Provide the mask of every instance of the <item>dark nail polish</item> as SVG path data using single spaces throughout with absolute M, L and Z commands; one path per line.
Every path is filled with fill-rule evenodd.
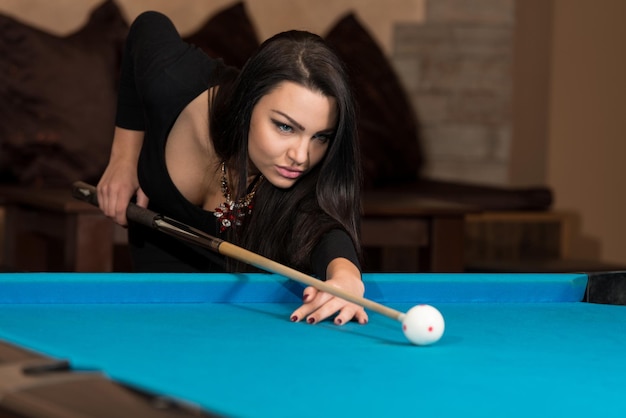
M 308 298 L 309 300 L 309 296 L 308 294 L 304 294 L 303 297 L 303 302 L 307 302 Z
M 337 318 L 335 322 L 336 322 L 337 325 L 342 325 L 343 321 L 339 318 Z
M 308 318 L 307 321 L 307 323 L 312 324 L 316 323 L 315 322 L 315 319 L 313 318 Z
M 297 322 L 298 320 L 298 316 L 296 315 L 292 315 L 294 316 L 290 316 L 292 317 L 290 318 L 292 322 Z

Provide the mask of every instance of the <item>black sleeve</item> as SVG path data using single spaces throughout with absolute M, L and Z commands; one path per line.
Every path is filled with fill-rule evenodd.
M 121 66 L 120 85 L 118 93 L 116 121 L 116 125 L 123 128 L 134 130 L 145 130 L 144 109 L 143 99 L 141 95 L 142 87 L 140 83 L 149 83 L 150 79 L 146 77 L 147 73 L 157 67 L 161 66 L 169 60 L 175 59 L 185 45 L 175 27 L 169 18 L 158 12 L 149 11 L 141 14 L 132 22 L 126 41 Z
M 354 264 L 361 270 L 359 259 L 353 242 L 349 235 L 345 231 L 338 229 L 333 229 L 322 236 L 321 240 L 316 246 L 311 256 L 311 263 L 315 274 L 322 280 L 326 280 L 326 270 L 329 263 L 336 258 L 346 258 Z

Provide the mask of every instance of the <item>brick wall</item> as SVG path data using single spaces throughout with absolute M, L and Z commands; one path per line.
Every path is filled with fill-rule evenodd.
M 425 21 L 421 23 L 398 23 L 395 27 L 391 60 L 411 99 L 421 127 L 422 145 L 427 163 L 421 174 L 430 178 L 486 184 L 508 185 L 509 150 L 512 132 L 512 58 L 515 0 L 427 0 Z

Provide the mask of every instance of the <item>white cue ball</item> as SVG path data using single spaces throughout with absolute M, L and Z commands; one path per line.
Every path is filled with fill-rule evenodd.
M 435 307 L 428 305 L 422 304 L 413 307 L 405 314 L 402 320 L 402 329 L 407 339 L 414 344 L 423 346 L 432 344 L 438 341 L 443 335 L 445 328 L 445 322 L 441 313 Z

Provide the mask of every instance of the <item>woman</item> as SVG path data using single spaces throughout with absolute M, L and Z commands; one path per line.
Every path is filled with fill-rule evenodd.
M 115 133 L 109 163 L 98 185 L 98 197 L 102 211 L 121 225 L 127 225 L 125 210 L 131 198 L 143 206 L 299 270 L 313 274 L 346 291 L 362 296 L 364 292 L 359 263 L 360 164 L 356 133 L 354 107 L 345 72 L 339 60 L 318 36 L 302 31 L 285 32 L 265 41 L 240 72 L 206 56 L 202 51 L 183 42 L 170 20 L 159 12 L 145 12 L 136 19 L 130 29 L 123 59 Z M 133 266 L 136 271 L 240 271 L 247 268 L 215 255 L 209 256 L 164 234 L 130 223 L 128 227 Z M 334 315 L 334 322 L 339 325 L 351 320 L 367 323 L 367 315 L 362 308 L 308 286 L 303 293 L 303 305 L 293 312 L 290 320 L 316 323 Z

